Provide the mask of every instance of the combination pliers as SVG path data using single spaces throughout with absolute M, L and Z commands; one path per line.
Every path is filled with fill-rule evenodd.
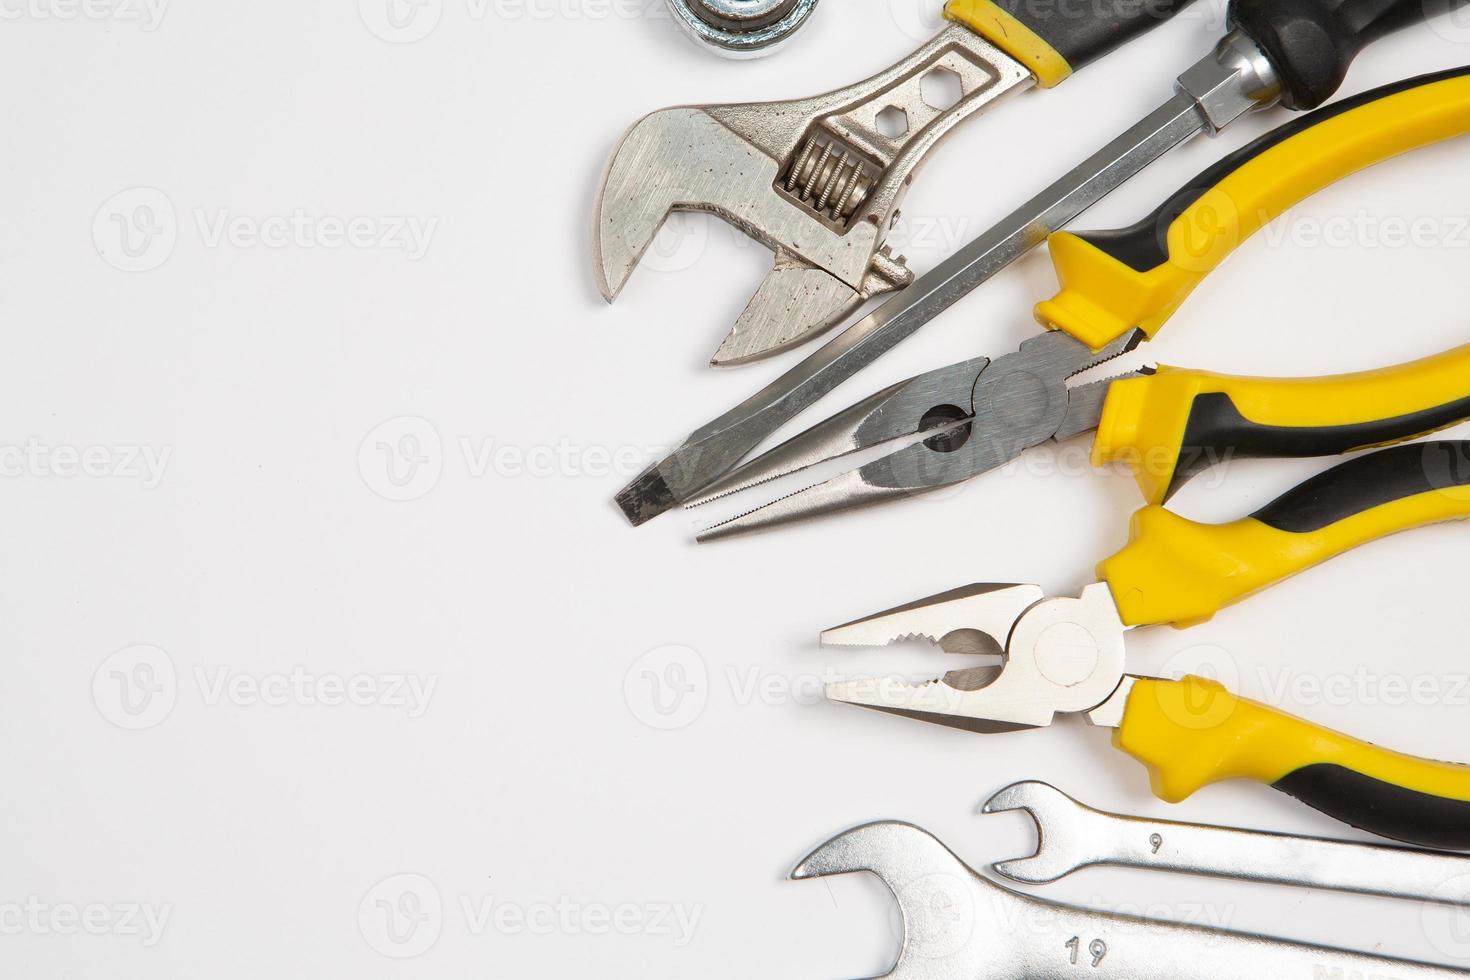
M 1428 846 L 1470 849 L 1470 766 L 1428 761 L 1374 746 L 1233 695 L 1215 681 L 1197 677 L 1172 680 L 1131 674 L 1125 669 L 1125 635 L 1131 628 L 1159 624 L 1192 625 L 1239 599 L 1367 541 L 1430 523 L 1470 518 L 1470 442 L 1435 441 L 1391 447 L 1351 459 L 1303 483 L 1249 517 L 1221 525 L 1195 523 L 1152 503 L 1134 514 L 1128 545 L 1098 566 L 1099 581 L 1073 597 L 1048 598 L 1035 585 L 970 585 L 824 631 L 824 645 L 881 645 L 920 636 L 954 652 L 1003 651 L 1003 667 L 965 667 L 923 684 L 865 677 L 827 685 L 827 698 L 981 733 L 1048 726 L 1056 714 L 1081 713 L 1094 725 L 1113 729 L 1113 744 L 1149 766 L 1155 794 L 1174 803 L 1213 781 L 1241 777 L 1267 783 L 1316 809 L 1372 833 Z
M 1257 139 L 1204 171 L 1136 225 L 1122 230 L 1051 235 L 1048 246 L 1062 289 L 1034 311 L 1047 330 L 1001 358 L 975 357 L 885 388 L 758 457 L 707 489 L 693 503 L 705 503 L 852 452 L 905 438 L 908 444 L 876 460 L 704 530 L 702 541 L 900 498 L 957 483 L 1006 464 L 1030 447 L 1096 430 L 1093 463 L 1129 463 L 1149 501 L 1162 502 L 1192 474 L 1221 457 L 1333 455 L 1421 435 L 1470 416 L 1470 348 L 1382 371 L 1310 380 L 1242 378 L 1167 367 L 1137 369 L 1107 380 L 1071 386 L 1071 378 L 1140 346 L 1158 332 L 1206 275 L 1251 234 L 1312 193 L 1375 162 L 1470 131 L 1469 67 L 1413 78 L 1320 109 Z

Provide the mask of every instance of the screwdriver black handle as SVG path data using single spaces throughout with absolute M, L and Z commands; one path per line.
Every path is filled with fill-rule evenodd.
M 1339 88 L 1354 58 L 1367 44 L 1383 36 L 1448 9 L 1460 0 L 1232 0 L 1227 11 L 1230 26 L 1249 37 L 1268 57 L 1282 84 L 1281 104 L 1290 109 L 1312 109 L 1322 104 Z
M 975 31 L 1026 67 L 1042 87 L 1050 87 L 1069 77 L 1072 72 L 1170 19 L 1194 0 L 1123 0 L 1119 2 L 1080 2 L 1069 0 L 947 0 L 944 16 Z

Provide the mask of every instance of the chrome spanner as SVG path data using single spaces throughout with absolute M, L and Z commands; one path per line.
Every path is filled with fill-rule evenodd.
M 1309 980 L 1324 977 L 1391 977 L 1395 980 L 1444 980 L 1470 977 L 1468 970 L 1244 933 L 1098 911 L 1040 900 L 1005 888 L 976 873 L 926 830 L 902 822 L 877 822 L 850 829 L 825 842 L 798 864 L 790 877 L 804 879 L 860 871 L 875 874 L 898 899 L 905 934 L 896 964 L 884 977 L 899 980 L 1059 980 L 1067 976 L 1103 980 Z
M 1018 883 L 1041 884 L 1053 882 L 1081 868 L 1102 865 L 1141 868 L 1470 906 L 1470 855 L 1266 832 L 1121 815 L 1089 808 L 1046 782 L 1024 781 L 1003 788 L 982 805 L 982 813 L 1022 810 L 1034 820 L 1039 835 L 1036 855 L 992 864 L 995 872 Z

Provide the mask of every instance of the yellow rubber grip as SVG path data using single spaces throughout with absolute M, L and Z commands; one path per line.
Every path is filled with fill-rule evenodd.
M 1169 319 L 1199 282 L 1250 235 L 1304 198 L 1350 174 L 1398 154 L 1470 131 L 1470 78 L 1463 73 L 1365 98 L 1322 109 L 1261 138 L 1202 174 L 1184 193 L 1197 195 L 1176 215 L 1169 204 L 1129 230 L 1085 235 L 1060 232 L 1049 237 L 1049 249 L 1062 290 L 1035 308 L 1036 317 L 1044 326 L 1065 331 L 1097 350 L 1137 326 L 1151 336 Z M 1157 237 L 1163 232 L 1164 246 L 1160 253 Z
M 1072 67 L 1065 58 L 1028 26 L 990 0 L 948 0 L 943 13 L 947 19 L 964 25 L 994 44 L 1030 71 L 1040 87 L 1047 88 L 1057 85 L 1072 73 Z
M 1470 344 L 1432 357 L 1373 371 L 1306 379 L 1240 377 L 1161 366 L 1154 375 L 1116 381 L 1109 387 L 1092 452 L 1094 466 L 1117 462 L 1129 466 L 1147 502 L 1161 504 L 1193 471 L 1243 457 L 1331 455 L 1388 444 L 1419 436 L 1470 417 Z
M 1114 744 L 1146 765 L 1154 794 L 1169 802 L 1179 802 L 1204 786 L 1224 780 L 1242 778 L 1269 784 L 1355 826 L 1391 837 L 1439 846 L 1463 846 L 1470 837 L 1470 766 L 1432 761 L 1392 751 L 1311 723 L 1234 694 L 1215 681 L 1191 676 L 1178 681 L 1138 677 L 1128 696 L 1121 723 L 1114 733 Z
M 1311 479 L 1249 517 L 1225 524 L 1196 523 L 1153 504 L 1133 515 L 1128 545 L 1098 565 L 1099 576 L 1107 582 L 1125 625 L 1172 624 L 1182 628 L 1210 619 L 1219 609 L 1359 545 L 1400 531 L 1470 517 L 1470 442 L 1433 442 L 1404 445 L 1355 458 Z

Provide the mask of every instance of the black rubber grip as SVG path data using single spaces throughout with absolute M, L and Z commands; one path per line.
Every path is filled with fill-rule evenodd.
M 1193 0 L 1052 0 L 994 0 L 997 6 L 1028 27 L 1067 61 L 1074 70 L 1090 62 L 1164 22 L 1189 5 Z
M 1076 233 L 1078 237 L 1137 271 L 1146 272 L 1168 262 L 1167 239 L 1169 227 L 1179 216 L 1209 190 L 1252 159 L 1311 127 L 1356 108 L 1406 90 L 1470 74 L 1470 65 L 1415 77 L 1370 90 L 1297 118 L 1261 136 L 1221 159 L 1189 181 L 1158 208 L 1134 225 L 1120 229 Z
M 1470 397 L 1400 416 L 1338 426 L 1296 427 L 1262 425 L 1244 418 L 1229 395 L 1221 391 L 1199 395 L 1192 403 L 1173 476 L 1164 496 L 1165 501 L 1194 475 L 1216 463 L 1235 458 L 1298 458 L 1336 455 L 1426 434 L 1470 417 Z
M 1470 441 L 1433 441 L 1392 447 L 1346 461 L 1302 483 L 1253 514 L 1253 518 L 1276 529 L 1292 533 L 1311 533 L 1354 515 L 1397 500 L 1437 490 L 1470 486 Z
M 1282 105 L 1292 109 L 1312 109 L 1322 104 L 1339 88 L 1355 56 L 1371 41 L 1448 9 L 1456 0 L 1232 0 L 1228 12 L 1229 25 L 1251 38 L 1268 57 L 1283 84 Z
M 1459 850 L 1470 848 L 1470 802 L 1440 797 L 1388 783 L 1335 764 L 1317 763 L 1294 771 L 1273 784 L 1275 788 L 1326 814 L 1367 832 L 1420 846 Z

